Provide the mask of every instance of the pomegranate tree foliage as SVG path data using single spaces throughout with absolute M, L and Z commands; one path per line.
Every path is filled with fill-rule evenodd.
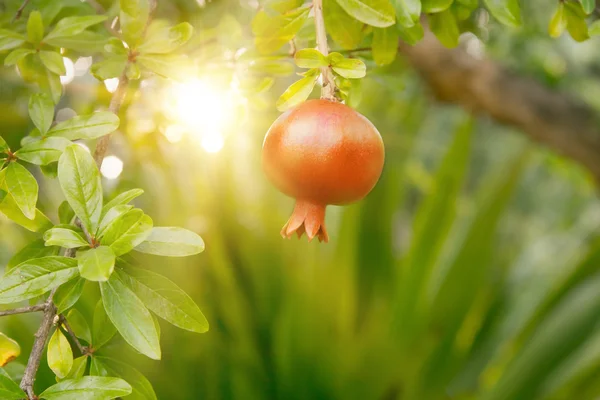
M 23 139 L 19 148 L 10 148 L 4 139 L 0 138 L 1 165 L 0 172 L 0 210 L 7 218 L 40 236 L 14 255 L 0 283 L 0 304 L 43 301 L 55 327 L 46 347 L 48 365 L 55 374 L 58 383 L 45 389 L 38 397 L 50 400 L 79 398 L 106 399 L 129 395 L 133 398 L 154 398 L 154 393 L 147 380 L 131 367 L 111 357 L 96 356 L 116 333 L 137 351 L 153 359 L 160 359 L 159 327 L 154 314 L 183 329 L 201 333 L 208 330 L 208 323 L 197 305 L 177 285 L 161 275 L 133 267 L 123 257 L 134 251 L 162 256 L 177 257 L 193 255 L 204 251 L 203 240 L 194 232 L 174 227 L 154 227 L 151 217 L 129 203 L 144 192 L 138 188 L 104 199 L 101 178 L 97 163 L 101 163 L 103 155 L 96 152 L 96 161 L 87 149 L 77 143 L 101 138 L 115 131 L 120 123 L 114 109 L 81 115 L 54 124 L 55 104 L 61 99 L 63 87 L 59 78 L 66 73 L 60 49 L 86 54 L 101 51 L 104 59 L 94 64 L 93 72 L 100 80 L 119 76 L 123 82 L 140 78 L 141 74 L 162 73 L 167 66 L 176 64 L 181 55 L 174 54 L 192 35 L 191 25 L 184 23 L 173 26 L 162 21 L 149 22 L 150 3 L 140 0 L 124 0 L 119 3 L 119 38 L 109 36 L 109 31 L 98 27 L 110 16 L 62 12 L 69 2 L 50 1 L 34 3 L 34 9 L 0 31 L 0 50 L 9 51 L 4 60 L 6 66 L 16 65 L 23 79 L 38 86 L 29 99 L 29 115 L 36 129 Z M 45 174 L 56 178 L 65 199 L 58 209 L 59 221 L 52 221 L 37 208 L 39 184 L 26 166 L 39 166 Z M 99 286 L 101 296 L 92 321 L 88 321 L 72 307 L 82 294 L 86 282 Z M 3 371 L 0 377 L 0 397 L 5 400 L 32 397 L 32 383 L 23 378 L 20 387 Z M 3 365 L 19 352 L 13 341 L 0 348 L 6 356 Z M 34 376 L 37 369 L 30 360 L 27 368 Z M 80 347 L 74 352 L 66 335 Z
M 117 0 L 103 12 L 78 1 L 39 0 L 25 3 L 13 21 L 5 20 L 0 31 L 0 47 L 6 67 L 17 68 L 22 79 L 33 86 L 28 113 L 35 127 L 17 148 L 10 148 L 0 136 L 0 212 L 20 226 L 39 235 L 12 258 L 0 283 L 0 305 L 28 302 L 41 305 L 32 311 L 52 312 L 53 332 L 49 332 L 45 349 L 48 364 L 58 381 L 37 396 L 50 400 L 70 399 L 157 398 L 148 380 L 116 355 L 103 353 L 104 347 L 117 334 L 137 351 L 153 359 L 161 359 L 160 330 L 155 315 L 180 328 L 195 332 L 205 332 L 209 325 L 199 308 L 177 285 L 161 275 L 130 264 L 127 254 L 137 252 L 173 257 L 194 255 L 204 250 L 203 240 L 191 231 L 174 227 L 154 227 L 151 217 L 129 203 L 144 192 L 136 188 L 105 200 L 98 165 L 90 153 L 77 143 L 99 141 L 119 128 L 118 105 L 109 111 L 98 111 L 55 123 L 55 107 L 64 92 L 59 78 L 66 73 L 61 52 L 95 56 L 91 72 L 100 81 L 117 77 L 123 82 L 140 80 L 155 75 L 174 80 L 185 78 L 194 66 L 193 51 L 181 51 L 195 33 L 187 21 L 177 24 L 152 18 L 153 1 L 141 0 Z M 301 0 L 274 0 L 261 3 L 251 24 L 255 47 L 235 59 L 236 65 L 246 65 L 248 73 L 240 77 L 241 90 L 256 96 L 273 86 L 273 76 L 291 75 L 296 69 L 289 63 L 290 53 L 303 76 L 283 93 L 275 106 L 283 111 L 307 99 L 315 88 L 322 68 L 332 68 L 339 97 L 352 105 L 360 100 L 360 79 L 368 73 L 365 61 L 381 66 L 394 62 L 400 40 L 410 45 L 418 42 L 424 35 L 424 23 L 447 47 L 457 46 L 461 33 L 474 29 L 476 13 L 484 9 L 501 24 L 516 28 L 523 23 L 519 0 L 324 0 L 323 14 L 332 52 L 325 55 L 315 49 L 315 33 L 310 4 Z M 518 165 L 501 183 L 488 205 L 477 216 L 466 238 L 467 242 L 435 300 L 439 314 L 434 316 L 440 327 L 464 319 L 473 292 L 464 287 L 455 292 L 465 273 L 476 286 L 478 269 L 460 269 L 466 259 L 475 255 L 480 263 L 469 261 L 470 266 L 485 264 L 487 253 L 474 251 L 486 246 L 518 172 Z M 565 32 L 580 42 L 600 32 L 600 25 L 592 20 L 596 2 L 591 0 L 551 2 L 555 10 L 547 25 L 550 36 L 557 37 Z M 411 252 L 408 262 L 417 265 L 398 303 L 398 313 L 407 321 L 415 320 L 411 314 L 423 304 L 423 284 L 433 260 L 430 250 L 439 251 L 445 230 L 439 230 L 434 242 L 423 240 Z M 54 222 L 37 208 L 39 185 L 30 170 L 39 166 L 42 173 L 57 180 L 65 199 L 57 211 L 60 220 Z M 457 186 L 443 196 L 430 197 L 417 221 L 416 234 L 431 238 L 435 227 L 450 222 L 434 218 L 439 215 L 451 215 L 446 210 L 456 197 Z M 518 377 L 533 361 L 551 363 L 542 348 L 532 347 L 516 361 L 514 372 L 503 376 L 504 385 L 488 398 L 529 391 Z M 465 170 L 468 130 L 463 130 L 449 151 L 440 179 L 449 174 L 459 183 Z M 32 388 L 24 379 L 20 386 L 9 373 L 0 368 L 0 398 L 7 400 L 28 397 Z M 73 308 L 87 284 L 98 285 L 100 294 L 91 322 Z M 548 343 L 574 348 L 576 343 L 566 337 L 553 337 L 553 323 L 567 317 L 558 311 L 540 329 L 539 335 Z M 0 335 L 0 362 L 4 365 L 17 355 L 20 347 L 12 339 Z M 402 332 L 403 343 L 410 343 L 420 328 L 412 325 Z M 592 301 L 593 293 L 583 292 L 567 301 Z M 570 321 L 587 330 L 586 320 L 573 315 Z M 445 310 L 458 299 L 464 306 Z M 359 55 L 363 52 L 370 54 L 363 60 Z

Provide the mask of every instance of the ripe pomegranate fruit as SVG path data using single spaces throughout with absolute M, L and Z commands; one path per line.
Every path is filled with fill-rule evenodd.
M 360 200 L 370 192 L 380 177 L 384 161 L 384 146 L 381 136 L 376 128 L 367 118 L 344 104 L 324 99 L 307 101 L 284 113 L 275 121 L 266 134 L 263 145 L 262 160 L 263 169 L 268 177 L 277 188 L 285 194 L 296 199 L 295 208 L 290 218 L 281 231 L 283 238 L 290 238 L 295 231 L 300 238 L 305 231 L 310 241 L 317 235 L 320 241 L 329 241 L 325 223 L 325 209 L 328 204 L 343 205 Z

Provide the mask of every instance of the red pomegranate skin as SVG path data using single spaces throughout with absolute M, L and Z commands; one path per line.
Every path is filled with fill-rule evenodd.
M 365 117 L 348 106 L 337 102 L 323 99 L 307 101 L 283 113 L 271 126 L 264 139 L 262 157 L 263 168 L 270 181 L 283 193 L 296 199 L 296 204 L 291 217 L 281 231 L 282 237 L 289 238 L 296 232 L 300 238 L 305 231 L 310 241 L 316 236 L 322 241 L 328 242 L 328 236 L 325 225 L 325 209 L 328 204 L 345 205 L 362 199 L 373 189 L 381 174 L 384 162 L 384 145 L 380 134 L 374 125 Z

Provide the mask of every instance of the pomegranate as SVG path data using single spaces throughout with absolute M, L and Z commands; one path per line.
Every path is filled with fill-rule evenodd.
M 285 238 L 290 238 L 295 231 L 300 238 L 305 231 L 310 242 L 316 235 L 320 241 L 329 241 L 325 223 L 325 211 L 327 204 L 344 205 L 360 200 L 370 192 L 380 177 L 384 161 L 384 147 L 382 139 L 377 129 L 367 118 L 351 108 L 338 102 L 324 99 L 307 101 L 284 113 L 275 121 L 266 134 L 263 145 L 262 160 L 263 168 L 267 176 L 278 189 L 285 194 L 296 199 L 295 209 L 280 233 Z

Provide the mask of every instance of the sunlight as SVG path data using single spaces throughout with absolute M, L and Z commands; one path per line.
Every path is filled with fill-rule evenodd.
M 224 138 L 220 133 L 216 132 L 215 133 L 203 135 L 200 142 L 205 151 L 209 153 L 217 153 L 222 149 L 224 144 Z
M 224 147 L 224 137 L 223 132 L 229 122 L 228 117 L 233 114 L 232 99 L 232 92 L 228 89 L 219 89 L 207 81 L 196 79 L 191 81 L 171 86 L 169 94 L 165 99 L 167 112 L 176 123 L 184 126 L 186 132 L 196 140 L 204 150 L 210 153 L 217 153 Z M 175 142 L 179 141 L 180 128 L 169 128 L 164 132 L 170 142 Z
M 115 156 L 112 155 L 105 157 L 102 163 L 100 170 L 101 174 L 107 179 L 112 180 L 118 178 L 121 174 L 123 170 L 123 161 Z

